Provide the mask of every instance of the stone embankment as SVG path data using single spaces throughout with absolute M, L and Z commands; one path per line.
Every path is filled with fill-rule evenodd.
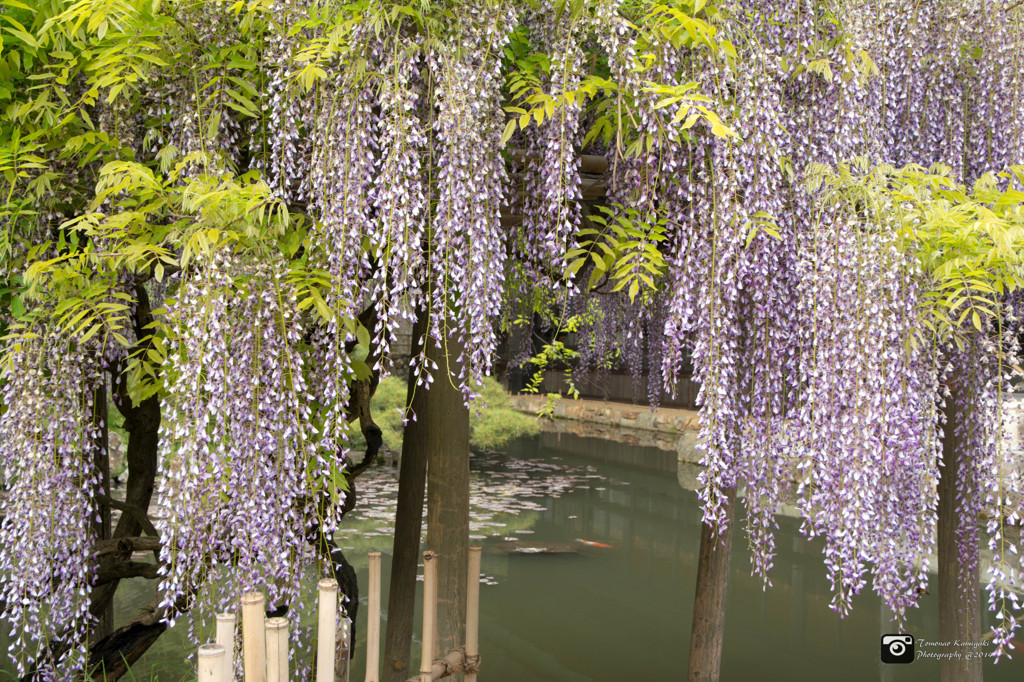
M 681 463 L 698 463 L 701 457 L 695 447 L 699 428 L 698 413 L 693 410 L 663 407 L 653 412 L 648 406 L 600 400 L 561 398 L 553 402 L 553 421 L 545 426 L 545 431 L 570 433 L 587 437 L 600 438 L 676 452 Z M 539 414 L 549 403 L 544 395 L 515 394 L 511 396 L 514 409 L 529 414 Z

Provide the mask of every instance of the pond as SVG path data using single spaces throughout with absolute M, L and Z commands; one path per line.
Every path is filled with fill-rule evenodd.
M 484 547 L 481 595 L 481 679 L 492 682 L 559 681 L 685 680 L 701 517 L 696 494 L 679 482 L 692 486 L 694 470 L 680 471 L 675 452 L 562 433 L 547 433 L 512 443 L 505 452 L 472 456 L 474 499 L 471 534 Z M 880 635 L 893 632 L 881 613 L 879 598 L 867 590 L 855 600 L 852 614 L 841 620 L 828 607 L 830 597 L 818 541 L 807 541 L 797 533 L 797 520 L 779 517 L 778 554 L 767 592 L 750 573 L 749 552 L 741 534 L 734 540 L 722 666 L 722 680 L 776 679 L 818 681 L 824 673 L 838 682 L 938 680 L 938 662 L 922 658 L 909 665 L 880 664 Z M 367 551 L 383 551 L 383 588 L 388 587 L 390 543 L 397 472 L 380 466 L 359 479 L 359 502 L 339 540 L 357 570 L 361 586 L 367 585 Z M 185 658 L 191 650 L 184 621 L 164 635 L 134 668 L 135 680 L 175 681 L 192 678 Z M 929 651 L 928 640 L 937 641 L 937 599 L 933 590 L 910 615 L 907 630 L 918 639 L 918 650 Z M 985 679 L 994 682 L 1024 679 L 1024 651 L 1016 659 L 986 664 Z M 579 549 L 579 554 L 510 554 L 512 546 L 562 543 Z M 362 681 L 366 598 L 364 593 L 351 680 Z M 131 600 L 147 598 L 151 585 L 135 579 Z M 128 598 L 117 609 L 128 616 Z

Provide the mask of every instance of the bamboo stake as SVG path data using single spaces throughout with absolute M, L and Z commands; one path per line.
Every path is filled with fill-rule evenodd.
M 288 618 L 276 617 L 266 620 L 267 670 L 267 682 L 289 682 Z
M 344 606 L 341 612 L 341 626 L 337 634 L 336 647 L 337 655 L 335 665 L 335 682 L 349 682 L 350 668 L 350 633 L 352 625 L 348 615 L 347 606 Z
M 225 650 L 223 646 L 219 644 L 202 644 L 198 650 L 198 667 L 197 674 L 198 682 L 228 682 L 228 678 L 223 677 L 223 661 L 225 654 Z
M 216 616 L 216 635 L 215 639 L 216 643 L 224 647 L 225 653 L 223 661 L 223 678 L 224 682 L 229 682 L 234 679 L 234 652 L 236 621 L 236 616 L 232 613 L 223 613 Z
M 477 677 L 476 670 L 479 658 L 479 643 L 478 639 L 481 550 L 480 546 L 469 546 L 467 598 L 466 635 L 466 666 L 471 670 L 464 675 L 464 682 L 476 682 Z
M 264 620 L 265 616 L 265 606 L 264 595 L 259 592 L 250 592 L 242 596 L 243 646 L 244 682 L 266 682 L 266 645 Z
M 366 671 L 365 682 L 379 682 L 379 658 L 381 591 L 381 555 L 379 551 L 369 552 L 369 605 L 367 627 L 367 638 Z
M 433 652 L 436 627 L 437 585 L 437 580 L 435 559 L 437 555 L 429 551 L 423 553 L 424 563 L 424 588 L 422 642 L 422 653 L 420 671 L 421 682 L 430 682 L 433 663 Z
M 334 682 L 334 658 L 336 643 L 337 626 L 338 586 L 337 581 L 333 579 L 324 579 L 318 582 L 319 598 L 318 615 L 317 671 L 316 682 Z

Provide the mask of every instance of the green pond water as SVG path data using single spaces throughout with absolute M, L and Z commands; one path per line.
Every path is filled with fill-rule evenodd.
M 692 485 L 694 468 L 680 472 L 674 452 L 552 432 L 513 443 L 504 454 L 473 455 L 472 535 L 483 548 L 480 627 L 481 679 L 489 682 L 685 680 L 701 519 L 697 495 L 680 484 Z M 749 552 L 742 534 L 734 538 L 722 666 L 722 680 L 851 681 L 938 680 L 938 662 L 920 658 L 907 666 L 880 663 L 880 635 L 896 631 L 882 615 L 879 599 L 867 588 L 854 602 L 853 614 L 841 620 L 828 607 L 830 597 L 819 542 L 802 539 L 794 519 L 780 517 L 772 588 L 764 591 L 760 580 L 750 576 Z M 357 570 L 362 588 L 367 584 L 367 551 L 383 551 L 383 602 L 386 607 L 397 471 L 382 466 L 359 480 L 359 504 L 338 539 Z M 134 668 L 135 680 L 193 680 L 186 657 L 193 651 L 183 622 L 165 634 Z M 938 639 L 937 597 L 924 595 L 909 619 L 906 631 L 918 638 L 917 651 L 937 651 L 926 643 Z M 1024 654 L 1012 660 L 984 664 L 988 682 L 1024 680 Z M 580 547 L 579 554 L 519 554 L 506 551 L 516 544 L 571 543 Z M 363 681 L 367 598 L 363 593 L 358 621 L 357 658 L 353 661 L 352 682 Z M 136 579 L 126 589 L 133 601 L 148 598 L 152 585 Z M 118 613 L 128 617 L 131 605 L 126 597 L 118 605 Z M 578 539 L 607 544 L 610 548 L 583 545 Z

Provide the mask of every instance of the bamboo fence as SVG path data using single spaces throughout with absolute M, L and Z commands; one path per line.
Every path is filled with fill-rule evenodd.
M 465 673 L 465 682 L 476 682 L 479 663 L 479 584 L 481 560 L 481 547 L 470 547 L 467 593 L 466 644 L 438 658 L 434 651 L 436 634 L 437 594 L 436 553 L 424 552 L 424 599 L 422 633 L 423 647 L 419 674 L 407 682 L 432 682 L 459 672 Z M 286 618 L 266 618 L 264 594 L 250 591 L 241 597 L 241 657 L 244 682 L 289 682 L 290 669 L 288 636 L 290 621 Z M 344 658 L 348 656 L 347 646 L 338 647 L 338 583 L 331 578 L 318 582 L 317 640 L 315 682 L 349 682 L 347 665 L 338 660 L 338 652 Z M 197 666 L 197 682 L 235 682 L 235 634 L 237 619 L 234 613 L 217 614 L 215 641 L 198 647 Z M 365 682 L 380 682 L 381 552 L 369 552 L 369 596 Z

